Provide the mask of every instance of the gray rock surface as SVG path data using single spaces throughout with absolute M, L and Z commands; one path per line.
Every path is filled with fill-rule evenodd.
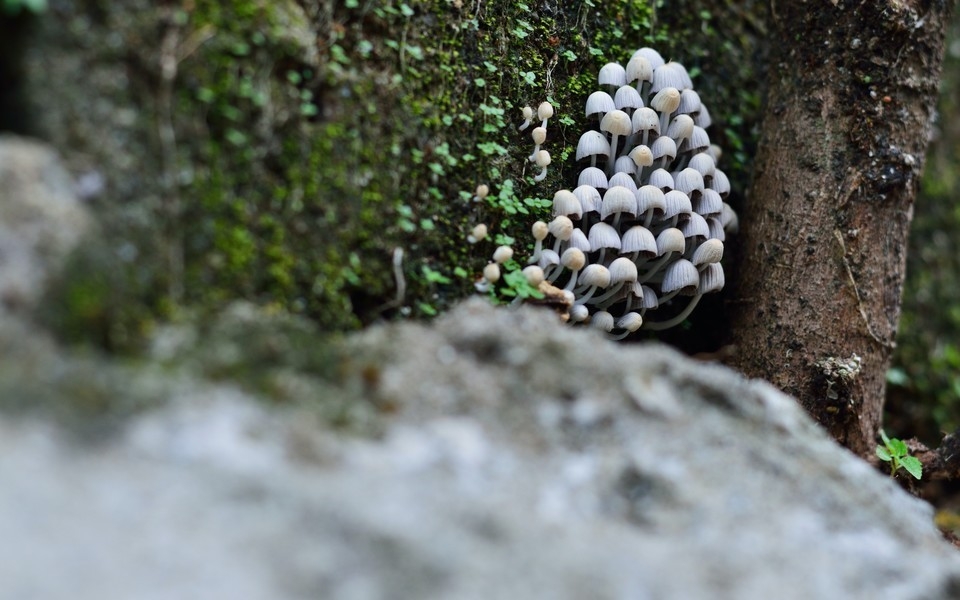
M 0 312 L 14 312 L 34 305 L 39 299 L 49 278 L 92 225 L 89 216 L 75 195 L 73 181 L 61 164 L 59 157 L 49 146 L 29 139 L 0 134 Z
M 322 424 L 307 408 L 276 410 L 228 383 L 188 382 L 177 387 L 163 407 L 141 414 L 95 444 L 80 441 L 39 417 L 0 417 L 0 598 L 468 599 L 473 598 L 711 599 L 824 598 L 946 599 L 960 596 L 960 559 L 933 527 L 930 508 L 833 443 L 789 399 L 763 383 L 749 382 L 719 366 L 693 362 L 663 347 L 614 344 L 589 331 L 561 327 L 546 311 L 496 309 L 474 300 L 427 327 L 412 324 L 375 328 L 347 341 L 339 382 L 329 393 L 359 394 L 381 412 L 376 435 L 345 434 Z

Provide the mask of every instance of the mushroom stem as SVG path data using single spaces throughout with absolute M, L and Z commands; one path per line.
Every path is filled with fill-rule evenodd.
M 645 321 L 641 327 L 644 329 L 656 331 L 668 329 L 677 325 L 685 320 L 692 312 L 698 303 L 702 295 L 697 293 L 692 299 L 685 309 L 677 315 L 669 320 L 656 322 Z

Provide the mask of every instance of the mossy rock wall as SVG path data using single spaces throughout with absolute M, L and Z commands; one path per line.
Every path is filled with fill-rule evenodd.
M 702 97 L 726 129 L 713 135 L 728 149 L 724 165 L 741 194 L 745 190 L 754 119 L 760 100 L 755 39 L 763 34 L 761 12 L 749 2 L 717 8 L 698 2 L 538 2 L 382 1 L 292 2 L 190 0 L 179 4 L 64 0 L 32 20 L 23 60 L 25 106 L 21 129 L 51 141 L 62 153 L 104 226 L 76 257 L 54 293 L 44 317 L 69 337 L 93 338 L 110 348 L 134 347 L 154 322 L 187 307 L 214 309 L 237 297 L 311 316 L 324 329 L 352 329 L 381 318 L 430 316 L 468 294 L 496 244 L 513 240 L 522 252 L 531 222 L 547 213 L 548 200 L 576 174 L 571 152 L 586 124 L 581 107 L 605 61 L 626 61 L 637 47 L 649 45 L 690 68 Z M 554 156 L 548 179 L 534 185 L 528 134 L 517 132 L 521 107 L 549 99 L 557 109 L 545 146 Z M 397 303 L 393 259 L 402 248 L 406 294 Z M 483 222 L 493 235 L 473 246 L 464 241 L 471 226 Z M 493 189 L 485 203 L 470 200 L 480 182 Z

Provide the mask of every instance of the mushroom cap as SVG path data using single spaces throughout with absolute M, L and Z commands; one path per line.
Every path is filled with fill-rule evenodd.
M 696 212 L 704 216 L 721 214 L 723 202 L 719 194 L 714 189 L 706 188 L 698 199 L 694 203 L 694 208 Z
M 723 199 L 726 199 L 730 192 L 730 183 L 725 173 L 719 169 L 715 169 L 714 175 L 710 185 L 711 188 L 718 192 Z
M 609 133 L 614 136 L 625 136 L 630 135 L 633 131 L 631 117 L 622 111 L 616 109 L 606 113 L 600 123 L 600 129 L 605 132 Z
M 651 150 L 655 160 L 664 157 L 668 157 L 668 164 L 673 161 L 677 154 L 677 147 L 676 143 L 672 138 L 665 135 L 662 135 L 655 140 L 651 146 Z
M 476 243 L 486 238 L 488 233 L 487 225 L 481 223 L 475 226 L 471 231 L 467 239 L 469 243 Z
M 704 188 L 704 180 L 700 172 L 693 168 L 687 167 L 678 173 L 675 177 L 675 181 L 676 189 L 689 195 L 692 195 L 692 192 L 702 193 Z
M 709 128 L 712 124 L 712 120 L 710 116 L 709 112 L 706 106 L 702 102 L 700 108 L 694 119 L 696 125 L 705 129 Z
M 677 292 L 684 295 L 693 294 L 697 291 L 700 279 L 700 273 L 690 261 L 682 258 L 670 264 L 667 268 L 661 286 L 661 292 L 665 294 L 673 292 Z
M 684 89 L 681 93 L 681 97 L 679 106 L 677 110 L 681 113 L 693 116 L 700 111 L 701 104 L 700 97 L 693 89 Z
M 587 167 L 580 172 L 578 179 L 578 186 L 588 185 L 598 190 L 608 188 L 608 180 L 606 174 L 600 169 L 596 167 Z
M 697 267 L 708 264 L 719 263 L 723 256 L 724 244 L 719 240 L 710 238 L 705 241 L 697 247 L 692 256 L 691 261 Z
M 650 173 L 649 180 L 649 184 L 654 186 L 664 191 L 668 191 L 674 189 L 675 183 L 672 175 L 666 170 L 662 168 L 659 168 Z
M 608 268 L 610 275 L 610 280 L 611 284 L 626 282 L 633 282 L 637 280 L 639 276 L 637 266 L 633 261 L 626 257 L 619 257 L 612 261 Z
M 641 82 L 648 81 L 652 81 L 653 70 L 653 66 L 648 58 L 644 56 L 635 53 L 628 62 L 625 69 L 626 79 L 628 84 L 636 81 Z
M 583 214 L 591 212 L 599 212 L 602 203 L 602 199 L 598 190 L 594 187 L 590 185 L 585 184 L 579 186 L 573 190 L 573 194 L 577 197 L 581 205 Z
M 626 73 L 624 67 L 617 63 L 608 63 L 601 68 L 598 75 L 598 81 L 599 85 L 606 85 L 614 87 L 619 87 L 626 84 Z
M 721 291 L 725 284 L 725 276 L 722 266 L 718 263 L 710 263 L 700 274 L 699 293 L 703 294 Z
M 632 177 L 625 171 L 619 171 L 610 178 L 609 183 L 610 189 L 616 186 L 625 187 L 633 193 L 637 192 L 637 187 Z M 627 157 L 620 157 L 625 159 L 634 167 L 632 160 Z
M 604 331 L 609 332 L 615 327 L 615 319 L 612 314 L 606 311 L 597 311 L 591 315 L 590 325 Z
M 491 283 L 494 283 L 499 280 L 501 273 L 500 268 L 498 263 L 494 262 L 486 264 L 483 270 L 483 276 L 485 280 Z
M 505 245 L 501 245 L 494 251 L 493 255 L 493 259 L 495 263 L 501 264 L 511 259 L 514 253 L 513 249 L 509 246 Z
M 551 164 L 551 157 L 548 151 L 544 150 L 539 150 L 535 156 L 535 163 L 540 167 L 545 167 Z
M 704 218 L 699 214 L 695 212 L 691 212 L 686 219 L 680 223 L 679 228 L 686 238 L 703 238 L 705 239 L 709 237 L 709 227 Z M 696 261 L 693 262 L 697 265 Z
M 666 86 L 661 89 L 656 90 L 656 95 L 650 100 L 650 106 L 660 113 L 664 113 L 669 114 L 677 110 L 680 104 L 681 94 L 676 86 Z
M 612 248 L 619 251 L 621 247 L 621 242 L 620 237 L 616 229 L 610 225 L 601 221 L 592 226 L 588 234 L 588 239 L 592 250 L 599 250 L 603 248 Z
M 677 190 L 672 190 L 665 193 L 664 198 L 665 203 L 664 218 L 670 218 L 679 215 L 692 213 L 692 208 L 690 198 L 685 194 Z
M 626 175 L 633 175 L 636 171 L 636 166 L 632 159 L 628 156 L 619 156 L 616 161 L 614 167 L 615 174 Z M 616 185 L 611 182 L 610 186 Z
M 636 283 L 635 282 L 632 289 L 634 296 L 635 296 L 641 299 L 642 307 L 646 309 L 656 309 L 659 305 L 659 301 L 656 292 L 650 287 Z
M 653 109 L 648 107 L 636 109 L 631 118 L 634 132 L 652 131 L 659 135 L 660 131 L 659 117 Z
M 573 271 L 578 271 L 584 268 L 586 261 L 586 257 L 583 251 L 577 248 L 570 247 L 566 249 L 560 257 L 560 264 L 565 267 Z
M 592 286 L 603 288 L 609 287 L 611 278 L 610 272 L 606 267 L 600 264 L 592 263 L 582 269 L 578 277 L 578 281 L 579 285 Z
M 686 146 L 694 152 L 699 153 L 707 150 L 710 146 L 709 136 L 703 127 L 694 125 L 691 134 L 687 139 Z
M 604 114 L 616 108 L 614 100 L 609 94 L 603 91 L 597 91 L 590 94 L 587 99 L 585 106 L 585 117 L 590 117 L 602 113 Z
M 569 239 L 574 228 L 572 221 L 566 215 L 558 215 L 548 225 L 549 232 L 556 238 L 560 240 L 565 241 Z
M 579 139 L 576 152 L 576 160 L 580 160 L 587 157 L 599 155 L 606 156 L 610 154 L 610 146 L 609 142 L 603 134 L 595 130 L 587 130 Z
M 647 47 L 643 47 L 634 52 L 631 58 L 641 56 L 647 59 L 650 63 L 652 68 L 655 69 L 663 65 L 665 62 L 661 55 L 654 49 Z
M 627 85 L 623 85 L 616 90 L 614 97 L 614 102 L 617 109 L 624 110 L 633 110 L 645 107 L 639 92 L 633 86 Z
M 540 120 L 546 120 L 554 116 L 554 109 L 551 103 L 547 101 L 543 101 L 538 107 L 537 111 L 537 115 Z
M 565 189 L 561 189 L 554 194 L 553 201 L 553 216 L 563 215 L 580 219 L 582 215 L 582 208 L 579 199 L 570 191 Z
M 604 219 L 618 213 L 626 213 L 635 216 L 637 213 L 637 200 L 633 191 L 626 187 L 618 185 L 612 185 L 604 195 L 601 210 L 601 218 Z
M 485 184 L 481 184 L 477 186 L 475 191 L 475 195 L 479 200 L 483 200 L 489 193 L 489 187 Z
M 648 167 L 653 165 L 653 154 L 649 147 L 645 145 L 638 145 L 628 154 L 637 167 Z
M 667 87 L 673 87 L 679 90 L 688 89 L 693 87 L 691 78 L 682 64 L 672 61 L 664 64 L 654 69 L 652 91 L 655 93 Z
M 535 144 L 539 145 L 544 143 L 546 139 L 547 129 L 541 126 L 532 129 L 531 136 Z
M 715 144 L 711 144 L 711 145 L 705 152 L 709 154 L 714 159 L 715 163 L 719 163 L 720 159 L 722 158 L 723 152 L 720 146 Z M 699 126 L 706 128 L 705 126 L 701 125 Z
M 538 259 L 537 265 L 545 269 L 550 266 L 558 265 L 560 261 L 559 255 L 551 249 L 543 249 L 539 261 Z
M 643 318 L 639 313 L 631 311 L 620 317 L 616 322 L 616 328 L 623 329 L 629 332 L 635 332 L 640 328 L 643 322 Z
M 725 233 L 720 218 L 714 216 L 706 217 L 710 238 L 720 240 L 721 242 L 725 241 Z
M 521 270 L 530 285 L 534 287 L 538 286 L 543 282 L 545 278 L 543 269 L 536 265 L 530 265 Z
M 581 229 L 575 228 L 572 233 L 568 243 L 571 248 L 577 248 L 584 252 L 590 252 L 592 248 L 586 235 Z
M 707 152 L 700 152 L 691 157 L 687 167 L 694 169 L 700 173 L 705 179 L 713 176 L 716 166 L 715 158 Z
M 696 127 L 692 118 L 689 115 L 681 114 L 673 118 L 667 129 L 666 135 L 674 140 L 679 144 L 681 141 L 691 137 Z
M 541 221 L 537 221 L 532 225 L 531 230 L 532 234 L 535 240 L 540 241 L 544 240 L 547 236 L 549 232 L 549 227 L 545 222 Z
M 585 305 L 579 304 L 575 304 L 570 307 L 569 315 L 570 313 L 570 321 L 573 323 L 577 323 L 585 321 L 589 316 L 589 309 Z
M 657 248 L 656 241 L 652 233 L 647 229 L 640 225 L 636 225 L 624 231 L 621 241 L 621 253 L 630 253 L 635 252 L 639 253 L 646 258 L 654 258 L 657 254 Z
M 666 208 L 665 194 L 660 188 L 651 184 L 640 186 L 637 193 L 638 205 L 638 214 L 646 212 L 651 209 L 655 209 L 655 214 L 662 214 Z
M 657 252 L 659 257 L 671 252 L 684 252 L 685 248 L 685 239 L 681 231 L 676 228 L 666 228 L 657 237 Z
M 522 114 L 525 120 L 531 120 L 533 117 L 533 109 L 529 106 L 524 106 L 522 109 Z

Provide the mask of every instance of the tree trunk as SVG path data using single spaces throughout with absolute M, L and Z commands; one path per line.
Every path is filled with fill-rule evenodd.
M 887 368 L 895 340 L 904 275 L 907 234 L 935 108 L 950 3 L 939 1 L 791 1 L 772 2 L 770 32 L 775 40 L 766 110 L 752 189 L 741 215 L 741 256 L 731 324 L 737 349 L 736 363 L 747 375 L 764 378 L 793 396 L 842 443 L 859 455 L 871 454 L 881 418 Z

